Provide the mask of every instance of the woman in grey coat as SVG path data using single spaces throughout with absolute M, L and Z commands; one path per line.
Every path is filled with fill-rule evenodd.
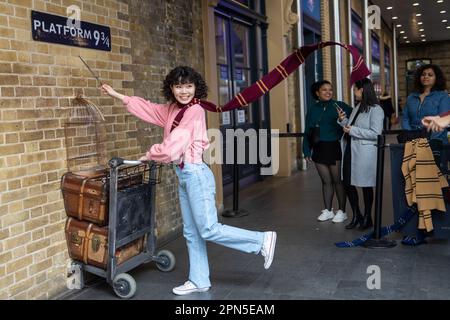
M 367 229 L 373 225 L 371 215 L 374 196 L 373 188 L 376 184 L 377 148 L 377 136 L 381 134 L 383 129 L 384 112 L 380 106 L 373 87 L 371 80 L 366 78 L 355 83 L 353 90 L 358 105 L 353 110 L 348 119 L 343 111 L 339 109 L 339 116 L 338 123 L 342 126 L 345 133 L 341 140 L 341 145 L 343 158 L 341 172 L 349 201 L 352 208 L 353 214 L 352 221 L 346 227 L 346 229 L 353 229 L 359 225 L 359 229 Z M 364 216 L 360 213 L 358 192 L 356 187 L 362 187 L 365 208 L 364 209 Z

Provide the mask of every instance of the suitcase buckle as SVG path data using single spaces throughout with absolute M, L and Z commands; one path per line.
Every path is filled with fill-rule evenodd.
M 98 235 L 94 235 L 92 239 L 92 244 L 91 246 L 93 251 L 96 252 L 99 250 L 101 242 L 100 237 Z
M 79 236 L 77 232 L 72 232 L 71 235 L 71 243 L 76 244 L 74 245 L 80 246 L 82 242 L 82 240 L 80 236 Z
M 95 211 L 94 207 L 94 203 L 93 200 L 90 200 L 89 203 L 89 213 L 91 214 Z

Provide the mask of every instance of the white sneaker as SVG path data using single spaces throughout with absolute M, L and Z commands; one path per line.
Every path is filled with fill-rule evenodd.
M 332 221 L 334 223 L 341 223 L 346 220 L 347 220 L 347 214 L 342 211 L 343 210 L 338 210 Z
M 264 268 L 268 270 L 271 265 L 273 260 L 276 242 L 277 237 L 277 233 L 272 231 L 268 232 L 264 232 L 264 237 L 263 244 L 261 249 L 261 253 L 262 255 L 265 259 L 264 264 Z
M 195 284 L 188 280 L 183 285 L 173 288 L 173 293 L 177 295 L 185 295 L 197 292 L 205 292 L 209 290 L 210 288 L 211 287 L 198 288 Z
M 330 211 L 326 209 L 324 209 L 317 219 L 322 222 L 335 218 L 333 217 L 335 216 L 332 210 Z

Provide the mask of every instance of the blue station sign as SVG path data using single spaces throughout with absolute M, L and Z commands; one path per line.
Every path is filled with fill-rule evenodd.
M 47 42 L 68 45 L 106 51 L 111 51 L 111 36 L 109 27 L 82 21 L 76 21 L 79 23 L 72 24 L 73 20 L 69 18 L 45 13 L 36 11 L 31 11 L 31 16 L 32 38 L 37 41 Z

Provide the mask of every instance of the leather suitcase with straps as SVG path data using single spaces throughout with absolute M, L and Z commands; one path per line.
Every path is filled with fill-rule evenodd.
M 75 260 L 80 261 L 86 264 L 96 266 L 106 270 L 108 255 L 108 227 L 99 227 L 92 223 L 82 221 L 72 218 L 67 218 L 65 229 L 66 240 L 70 257 Z M 145 236 L 144 236 L 124 246 L 117 249 L 115 255 L 118 265 L 137 255 L 143 251 L 145 247 Z
M 108 200 L 109 180 L 107 179 L 108 169 L 96 171 L 76 172 L 77 173 L 68 172 L 64 174 L 61 180 L 61 188 L 63 196 L 66 213 L 69 217 L 74 217 L 80 220 L 92 222 L 100 226 L 102 226 L 108 223 Z M 142 175 L 131 175 L 119 179 L 118 184 L 118 189 L 120 190 L 130 186 L 141 184 L 143 179 Z

